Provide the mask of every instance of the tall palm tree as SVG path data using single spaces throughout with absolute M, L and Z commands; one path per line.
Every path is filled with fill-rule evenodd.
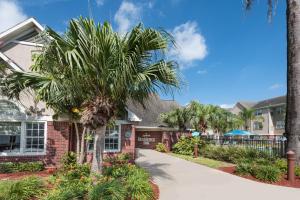
M 182 132 L 186 131 L 187 127 L 186 126 L 189 121 L 190 117 L 188 110 L 186 107 L 181 107 L 183 108 L 176 108 L 169 112 L 161 114 L 160 119 L 169 126 L 172 127 L 178 127 L 179 131 L 183 131 Z
M 25 88 L 32 88 L 42 94 L 51 96 L 58 101 L 66 96 L 71 103 L 75 103 L 78 99 L 84 102 L 78 107 L 81 112 L 81 123 L 89 130 L 95 130 L 93 159 L 92 164 L 92 172 L 101 172 L 102 168 L 102 156 L 104 144 L 104 136 L 106 129 L 108 123 L 117 117 L 119 112 L 124 110 L 126 102 L 129 99 L 142 104 L 150 95 L 159 91 L 168 92 L 175 88 L 178 88 L 180 83 L 177 72 L 176 62 L 165 60 L 164 53 L 173 41 L 172 37 L 164 31 L 150 28 L 144 28 L 141 24 L 133 28 L 132 31 L 123 36 L 114 31 L 109 23 L 99 24 L 95 24 L 93 20 L 80 18 L 71 20 L 68 29 L 64 35 L 59 35 L 51 29 L 47 28 L 46 32 L 50 39 L 49 44 L 45 47 L 44 51 L 40 56 L 41 61 L 36 71 L 31 73 L 15 72 L 7 79 L 7 84 L 11 90 L 21 91 Z M 45 87 L 52 87 L 53 91 L 62 89 L 65 90 L 64 94 L 47 93 L 48 90 L 44 90 Z
M 239 114 L 240 118 L 242 119 L 244 123 L 243 123 L 245 131 L 246 130 L 250 130 L 251 124 L 251 123 L 256 117 L 254 113 L 254 110 L 250 108 L 248 109 L 246 108 L 242 110 Z
M 296 153 L 296 157 L 298 164 L 300 161 L 300 82 L 299 84 L 300 76 L 300 13 L 300 0 L 286 0 L 286 6 L 287 42 L 287 96 L 286 123 L 285 130 L 287 135 L 288 141 L 288 145 L 287 149 L 292 150 Z M 276 0 L 267 0 L 268 6 L 268 14 L 269 18 L 272 16 L 273 12 L 274 3 L 276 3 Z M 254 0 L 245 0 L 245 4 L 247 9 L 251 8 Z

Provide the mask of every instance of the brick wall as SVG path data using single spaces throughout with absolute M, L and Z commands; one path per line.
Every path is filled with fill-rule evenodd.
M 70 126 L 71 125 L 67 122 L 55 122 L 49 121 L 51 122 L 47 122 L 47 140 L 46 155 L 39 155 L 35 156 L 31 155 L 31 156 L 26 155 L 14 156 L 0 156 L 0 162 L 21 162 L 40 161 L 44 162 L 47 166 L 55 165 L 59 165 L 59 163 L 62 157 L 69 149 Z
M 136 147 L 138 148 L 151 149 L 155 149 L 157 144 L 161 142 L 162 142 L 162 136 L 163 132 L 161 131 L 136 131 Z
M 110 153 L 110 155 L 115 154 L 124 153 L 128 153 L 132 155 L 134 158 L 135 154 L 135 129 L 133 125 L 131 124 L 122 124 L 121 127 L 121 147 L 120 152 L 112 153 Z M 92 162 L 92 152 L 88 152 L 87 157 L 87 162 Z M 129 136 L 129 132 L 131 132 L 131 134 L 129 138 L 126 137 L 126 135 Z M 104 157 L 106 157 L 107 154 L 104 153 Z M 127 135 L 126 133 L 127 131 Z

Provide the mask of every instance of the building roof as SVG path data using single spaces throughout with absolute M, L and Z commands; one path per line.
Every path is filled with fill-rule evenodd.
M 286 102 L 286 96 L 281 96 L 277 97 L 269 99 L 264 100 L 259 102 L 252 107 L 255 109 L 267 107 L 270 107 L 282 104 L 285 104 Z
M 157 95 L 151 95 L 149 99 L 145 102 L 145 107 L 139 104 L 129 101 L 127 104 L 127 109 L 136 115 L 141 120 L 138 125 L 140 126 L 155 127 L 167 127 L 167 125 L 161 122 L 159 118 L 162 113 L 168 112 L 175 108 L 181 107 L 176 101 L 172 100 L 163 100 Z
M 255 104 L 256 106 L 257 102 L 249 102 L 245 101 L 242 101 L 238 102 L 239 104 L 243 106 L 243 107 L 247 109 L 252 108 Z

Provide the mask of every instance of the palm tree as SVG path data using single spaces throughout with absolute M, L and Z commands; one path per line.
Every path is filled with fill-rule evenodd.
M 297 162 L 300 162 L 300 98 L 300 86 L 299 82 L 300 78 L 300 48 L 299 50 L 300 42 L 300 0 L 286 0 L 286 6 L 287 42 L 287 96 L 286 123 L 285 130 L 287 135 L 288 141 L 288 145 L 287 150 L 293 150 L 296 154 Z M 268 14 L 269 18 L 272 16 L 273 12 L 274 3 L 276 3 L 276 0 L 268 0 Z M 245 4 L 247 9 L 251 8 L 254 0 L 245 0 Z
M 183 108 L 176 108 L 172 110 L 169 112 L 161 114 L 160 119 L 161 117 L 162 122 L 166 123 L 168 126 L 172 127 L 176 127 L 182 132 L 186 131 L 187 127 L 186 126 L 189 121 L 190 116 L 189 115 L 188 109 L 185 107 L 181 107 Z
M 213 108 L 213 106 L 211 105 L 203 105 L 196 101 L 191 101 L 191 102 L 187 107 L 188 111 L 190 114 L 190 123 L 196 130 L 201 132 L 202 133 L 206 133 L 207 130 L 209 126 L 209 121 L 210 113 L 212 112 Z
M 242 110 L 239 114 L 240 117 L 243 121 L 243 125 L 245 130 L 250 130 L 252 119 L 253 121 L 256 117 L 254 113 L 254 110 L 250 108 L 248 109 L 246 108 Z
M 132 29 L 132 31 L 123 36 L 114 31 L 109 23 L 99 24 L 95 24 L 93 20 L 80 18 L 72 20 L 66 32 L 63 36 L 56 33 L 51 29 L 47 28 L 46 32 L 50 39 L 49 44 L 45 48 L 44 52 L 40 56 L 41 61 L 36 72 L 29 73 L 19 72 L 14 72 L 7 78 L 7 84 L 11 90 L 21 91 L 25 88 L 30 88 L 37 90 L 38 94 L 50 95 L 58 102 L 66 96 L 69 102 L 74 103 L 83 100 L 83 102 L 78 108 L 82 111 L 80 121 L 86 129 L 95 131 L 93 160 L 92 167 L 92 172 L 101 172 L 102 168 L 102 157 L 104 142 L 104 136 L 106 129 L 108 123 L 116 118 L 120 112 L 124 110 L 126 102 L 129 99 L 141 104 L 152 94 L 159 91 L 168 92 L 175 88 L 179 87 L 180 82 L 178 77 L 176 63 L 173 61 L 166 61 L 164 55 L 167 49 L 173 41 L 172 37 L 164 31 L 150 28 L 145 28 L 140 24 Z M 45 87 L 51 87 L 53 91 L 63 89 L 64 93 L 48 93 L 49 90 L 44 90 Z

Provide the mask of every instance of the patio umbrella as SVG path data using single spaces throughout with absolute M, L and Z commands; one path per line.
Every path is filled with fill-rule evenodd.
M 223 135 L 225 136 L 244 136 L 255 135 L 255 134 L 248 131 L 242 130 L 233 130 L 225 134 Z

